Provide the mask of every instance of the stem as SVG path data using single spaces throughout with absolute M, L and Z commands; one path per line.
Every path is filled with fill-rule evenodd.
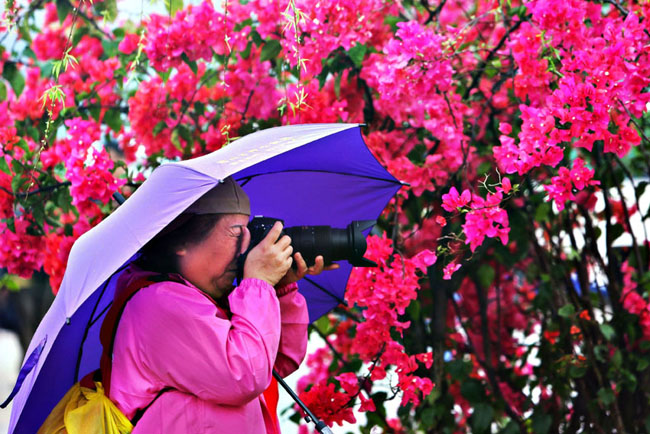
M 52 191 L 62 187 L 71 185 L 71 181 L 64 181 L 66 182 L 61 182 L 57 184 L 45 187 L 39 188 L 35 190 L 29 192 L 21 193 L 13 193 L 5 188 L 0 186 L 0 190 L 4 191 L 9 194 L 13 195 L 14 197 L 24 199 L 31 195 L 43 193 Z
M 494 58 L 496 54 L 502 47 L 508 39 L 512 33 L 516 31 L 524 21 L 527 21 L 528 17 L 525 18 L 516 22 L 508 29 L 501 39 L 497 44 L 488 54 L 488 56 L 477 65 L 477 70 L 472 76 L 472 82 L 463 95 L 463 99 L 466 100 L 469 96 L 471 91 L 477 86 L 484 71 L 488 63 Z

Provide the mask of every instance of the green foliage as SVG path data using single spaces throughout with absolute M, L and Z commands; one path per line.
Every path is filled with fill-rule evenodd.
M 276 58 L 280 53 L 282 49 L 281 43 L 275 39 L 271 39 L 266 41 L 262 47 L 262 50 L 260 56 L 260 61 L 267 61 Z
M 25 78 L 18 70 L 15 63 L 6 62 L 3 67 L 2 75 L 10 84 L 16 96 L 20 96 L 25 86 Z

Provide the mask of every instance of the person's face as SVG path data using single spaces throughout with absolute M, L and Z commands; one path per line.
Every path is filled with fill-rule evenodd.
M 212 229 L 206 238 L 201 242 L 183 247 L 176 252 L 179 257 L 179 270 L 181 275 L 194 285 L 209 295 L 215 300 L 231 292 L 236 275 L 237 263 L 237 257 L 247 249 L 250 239 L 246 225 L 250 219 L 247 215 L 239 214 L 224 214 Z

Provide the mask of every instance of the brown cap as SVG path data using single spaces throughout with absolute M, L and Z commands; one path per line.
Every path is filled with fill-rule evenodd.
M 183 214 L 241 214 L 250 215 L 250 202 L 248 196 L 235 180 L 231 177 L 227 177 L 214 187 L 202 196 L 185 210 Z

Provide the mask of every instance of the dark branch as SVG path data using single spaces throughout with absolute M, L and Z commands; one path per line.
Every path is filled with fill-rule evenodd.
M 50 192 L 57 189 L 61 187 L 70 186 L 72 182 L 68 181 L 64 181 L 66 182 L 61 182 L 57 184 L 45 187 L 39 188 L 35 190 L 29 192 L 21 193 L 14 193 L 10 191 L 3 187 L 0 187 L 0 191 L 1 190 L 17 198 L 22 199 L 26 198 L 31 195 Z
M 483 73 L 486 68 L 487 64 L 494 58 L 496 54 L 503 46 L 511 34 L 517 30 L 524 21 L 527 21 L 528 16 L 527 18 L 518 21 L 511 26 L 502 37 L 495 47 L 491 50 L 486 58 L 480 62 L 474 74 L 472 74 L 472 81 L 470 85 L 466 90 L 463 96 L 463 99 L 467 99 L 469 97 L 470 93 L 478 84 Z

